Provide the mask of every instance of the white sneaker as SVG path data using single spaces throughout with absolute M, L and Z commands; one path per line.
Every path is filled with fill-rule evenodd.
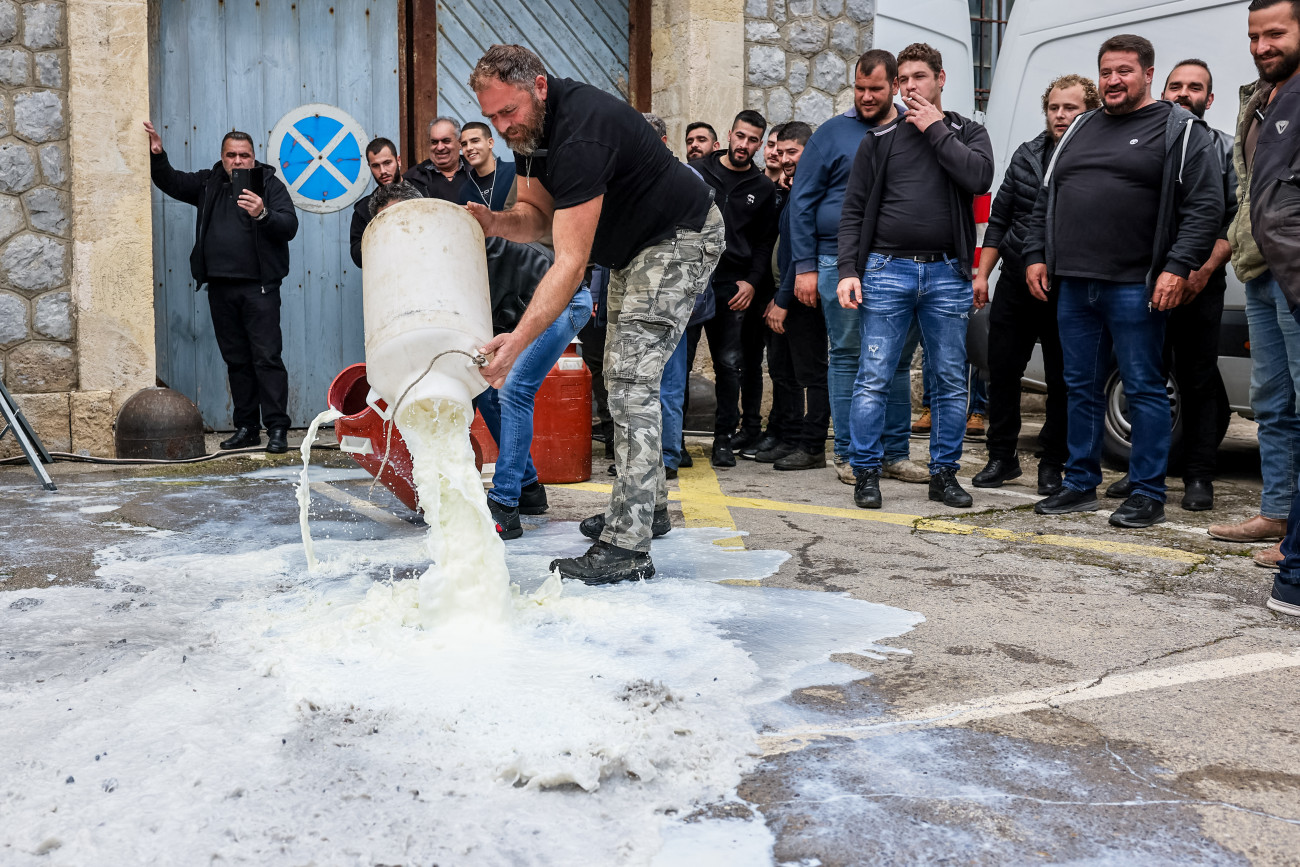
M 834 459 L 834 466 L 840 481 L 845 484 L 851 485 L 855 485 L 857 480 L 855 472 L 848 461 L 837 456 Z
M 913 483 L 927 483 L 931 480 L 928 469 L 909 459 L 899 459 L 901 460 L 883 463 L 882 474 L 885 477 Z

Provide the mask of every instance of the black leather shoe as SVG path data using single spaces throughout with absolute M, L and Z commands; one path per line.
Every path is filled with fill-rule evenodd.
M 488 506 L 496 525 L 496 530 L 500 538 L 504 540 L 514 539 L 522 536 L 523 532 L 520 519 L 520 509 L 516 507 L 510 507 L 500 503 L 488 495 L 487 500 Z
M 665 467 L 665 480 L 674 480 L 678 478 L 678 470 L 674 468 Z
M 803 470 L 819 468 L 823 468 L 827 466 L 825 451 L 811 453 L 801 449 L 797 449 L 790 454 L 774 462 L 774 469 L 783 471 L 790 470 Z
M 540 482 L 536 481 L 531 484 L 523 487 L 520 492 L 518 507 L 519 513 L 523 515 L 540 515 L 545 513 L 549 507 L 545 488 Z
M 1213 509 L 1214 501 L 1214 494 L 1212 481 L 1207 479 L 1193 479 L 1185 481 L 1185 492 L 1180 505 L 1184 510 L 1193 511 L 1207 511 Z
M 273 428 L 268 430 L 268 439 L 266 451 L 272 454 L 283 454 L 288 451 L 287 434 L 287 429 L 283 428 Z
M 1115 482 L 1108 486 L 1105 492 L 1105 497 L 1113 499 L 1128 499 L 1132 494 L 1132 484 L 1128 474 L 1126 474 Z
M 1038 470 L 1038 495 L 1046 497 L 1052 495 L 1061 489 L 1063 483 L 1062 472 L 1062 467 L 1054 464 L 1040 462 Z
M 760 429 L 746 429 L 742 428 L 739 432 L 732 436 L 731 441 L 731 445 L 733 452 L 739 453 L 752 446 L 758 443 L 763 437 Z
M 693 460 L 684 443 L 683 444 L 680 451 L 679 464 L 679 468 L 688 468 L 693 467 Z
M 221 442 L 219 447 L 223 450 L 227 450 L 254 447 L 261 444 L 260 430 L 256 428 L 239 427 L 231 437 Z
M 1077 491 L 1067 487 L 1063 486 L 1057 491 L 1034 505 L 1034 512 L 1041 515 L 1058 515 L 1076 512 L 1095 511 L 1100 508 L 1095 488 L 1087 491 Z
M 1109 522 L 1112 526 L 1124 528 L 1141 528 L 1165 522 L 1166 518 L 1163 503 L 1145 495 L 1139 494 L 1132 494 L 1110 517 Z
M 786 457 L 798 450 L 798 447 L 790 443 L 778 442 L 771 448 L 764 450 L 758 452 L 755 458 L 757 462 L 766 463 L 773 463 Z
M 868 508 L 877 509 L 882 506 L 882 497 L 879 486 L 880 474 L 878 469 L 857 472 L 854 490 L 854 503 L 860 508 Z
M 757 455 L 761 452 L 767 451 L 781 444 L 781 440 L 775 436 L 769 433 L 765 433 L 758 441 L 740 450 L 740 456 L 745 459 L 752 460 L 757 459 Z
M 649 554 L 619 547 L 597 540 L 585 554 L 577 558 L 556 559 L 550 563 L 549 570 L 558 570 L 562 579 L 578 580 L 591 585 L 608 584 L 631 580 L 645 580 L 654 576 L 655 570 Z
M 607 469 L 607 475 L 613 477 L 617 477 L 617 472 L 615 464 L 610 464 Z
M 957 480 L 954 469 L 943 469 L 931 475 L 928 494 L 930 501 L 942 501 L 945 505 L 956 508 L 967 508 L 973 506 L 973 499 L 969 493 L 963 489 Z
M 604 513 L 589 517 L 580 522 L 579 529 L 582 534 L 588 538 L 595 540 L 599 540 L 605 525 Z M 659 538 L 667 534 L 672 528 L 666 505 L 665 507 L 655 509 L 652 520 L 652 538 Z
M 715 467 L 725 468 L 737 466 L 732 448 L 730 436 L 716 436 L 712 447 L 711 464 Z
M 973 479 L 973 486 L 980 488 L 994 488 L 999 487 L 1007 481 L 1017 478 L 1022 475 L 1022 470 L 1018 460 L 1014 458 L 1007 460 L 1000 458 L 991 458 L 987 464 Z

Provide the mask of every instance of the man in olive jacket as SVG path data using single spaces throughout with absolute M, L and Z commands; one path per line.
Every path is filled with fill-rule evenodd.
M 234 130 L 223 137 L 220 161 L 211 168 L 189 173 L 172 168 L 153 124 L 144 123 L 150 142 L 152 180 L 164 194 L 198 208 L 194 245 L 190 257 L 191 273 L 199 289 L 206 285 L 215 334 L 227 368 L 233 407 L 234 435 L 220 444 L 224 450 L 261 445 L 260 426 L 268 428 L 268 453 L 287 452 L 288 379 L 282 356 L 279 286 L 289 270 L 289 241 L 297 234 L 298 222 L 290 194 L 271 166 L 255 161 L 251 136 Z M 263 194 L 245 188 L 236 200 L 230 178 L 234 169 L 261 171 Z

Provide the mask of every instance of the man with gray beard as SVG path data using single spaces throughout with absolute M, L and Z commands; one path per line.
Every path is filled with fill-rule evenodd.
M 562 577 L 600 584 L 651 577 L 655 570 L 649 554 L 652 533 L 667 529 L 667 494 L 662 458 L 659 388 L 664 366 L 680 340 L 694 304 L 724 249 L 723 221 L 707 185 L 675 159 L 641 115 L 625 102 L 582 82 L 550 76 L 535 53 L 519 45 L 493 45 L 477 63 L 469 81 L 483 113 L 516 154 L 518 203 L 500 213 L 472 204 L 466 206 L 487 234 L 527 243 L 552 232 L 556 257 L 514 330 L 496 336 L 483 350 L 492 357 L 482 375 L 492 386 L 500 387 L 520 353 L 569 305 L 590 263 L 610 267 L 605 375 L 614 427 L 616 477 L 607 511 L 582 523 L 582 532 L 597 539 L 583 556 L 552 561 Z

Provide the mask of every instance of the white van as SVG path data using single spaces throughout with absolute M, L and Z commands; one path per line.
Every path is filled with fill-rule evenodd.
M 946 82 L 943 93 L 943 108 L 971 118 L 975 110 L 974 77 L 971 44 L 971 20 L 968 0 L 877 0 L 873 36 L 873 47 L 888 50 L 896 55 L 910 43 L 925 42 L 942 53 Z
M 1060 74 L 1077 73 L 1096 79 L 1098 49 L 1108 36 L 1132 32 L 1151 40 L 1157 53 L 1153 93 L 1157 97 L 1172 66 L 1183 59 L 1200 58 L 1208 64 L 1214 79 L 1215 101 L 1205 114 L 1209 125 L 1232 134 L 1235 128 L 1239 87 L 1258 78 L 1249 51 L 1246 4 L 1235 0 L 1094 0 L 1084 3 L 1061 0 L 1017 0 L 1010 15 L 991 90 L 986 122 L 993 143 L 999 182 L 1018 144 L 1036 136 L 1044 127 L 1041 99 L 1045 87 Z M 1229 268 L 1220 341 L 1220 368 L 1232 410 L 1250 417 L 1249 395 L 1250 363 L 1244 307 L 1244 288 Z M 1122 385 L 1116 371 L 1108 379 L 1105 452 L 1113 460 L 1126 463 L 1131 442 Z M 1029 390 L 1046 391 L 1040 354 L 1037 348 L 1023 383 Z M 1176 381 L 1169 382 L 1175 429 L 1175 449 L 1180 432 L 1181 413 Z

